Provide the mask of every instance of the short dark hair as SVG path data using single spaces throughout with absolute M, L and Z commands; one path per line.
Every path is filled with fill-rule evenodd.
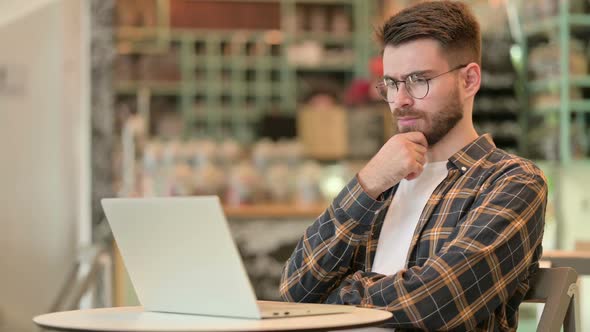
M 377 32 L 378 38 L 384 49 L 387 45 L 398 46 L 404 43 L 420 39 L 433 39 L 439 42 L 451 65 L 457 65 L 471 62 L 475 62 L 481 65 L 481 36 L 479 23 L 468 5 L 455 1 L 427 1 L 405 8 L 387 20 Z

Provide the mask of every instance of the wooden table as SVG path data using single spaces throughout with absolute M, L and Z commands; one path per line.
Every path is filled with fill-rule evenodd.
M 38 316 L 33 319 L 36 324 L 44 328 L 54 330 L 99 331 L 168 331 L 172 332 L 185 331 L 310 331 L 335 330 L 374 326 L 386 321 L 393 315 L 389 312 L 375 309 L 357 308 L 347 313 L 311 316 L 265 319 L 260 320 L 220 317 L 148 312 L 144 311 L 142 307 L 120 307 L 114 308 L 90 309 L 52 313 Z

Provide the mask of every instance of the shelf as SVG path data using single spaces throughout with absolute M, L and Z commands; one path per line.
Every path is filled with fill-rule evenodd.
M 572 14 L 570 17 L 570 24 L 574 26 L 585 27 L 590 27 L 590 14 Z
M 255 99 L 267 99 L 275 96 L 282 97 L 280 83 L 272 84 L 267 83 L 265 84 L 252 81 L 239 82 L 239 84 L 234 84 L 230 81 L 207 85 L 205 82 L 193 81 L 186 81 L 186 94 L 193 97 L 199 95 L 204 96 L 205 93 L 210 93 L 207 99 L 214 99 L 217 97 L 226 96 L 231 99 L 232 97 L 242 99 L 250 96 Z
M 529 85 L 531 92 L 555 91 L 559 91 L 561 83 L 560 78 L 554 78 L 552 79 L 547 79 L 532 81 Z M 570 87 L 577 87 L 590 88 L 590 76 L 571 76 L 570 81 Z
M 590 100 L 575 100 L 570 102 L 570 112 L 590 113 Z M 538 107 L 534 107 L 534 113 L 539 114 L 546 114 L 554 112 L 560 112 L 560 104 L 555 104 L 557 105 L 553 105 Z
M 282 0 L 284 1 L 292 3 L 301 4 L 318 5 L 337 4 L 349 4 L 353 5 L 356 0 L 320 0 L 322 1 L 314 0 Z
M 202 68 L 213 69 L 226 69 L 231 71 L 249 69 L 256 69 L 279 70 L 283 67 L 283 60 L 278 56 L 257 56 L 235 55 L 223 55 L 209 56 L 205 55 L 201 56 L 196 55 L 190 57 L 187 61 L 187 66 L 192 69 Z
M 324 44 L 343 44 L 348 45 L 353 43 L 352 33 L 345 35 L 339 36 L 332 33 L 325 33 L 303 32 L 297 32 L 294 36 L 294 41 L 297 42 L 308 41 L 308 40 L 312 41 L 316 41 L 320 42 Z
M 481 76 L 481 89 L 514 89 L 514 83 L 516 79 L 516 75 L 512 72 L 495 73 L 488 71 L 482 71 Z
M 125 26 L 121 26 L 116 29 L 116 34 L 118 38 L 139 38 L 154 37 L 158 35 L 163 31 L 165 31 L 166 27 L 145 27 Z
M 516 121 L 518 117 L 518 113 L 515 111 L 508 111 L 502 108 L 498 108 L 496 112 L 484 111 L 480 111 L 474 107 L 473 115 L 474 121 L 481 122 L 498 122 L 498 120 L 505 120 Z
M 351 63 L 346 63 L 334 64 L 329 64 L 308 65 L 298 64 L 294 64 L 288 65 L 292 68 L 298 71 L 321 72 L 354 72 L 354 65 Z
M 328 203 L 315 203 L 311 205 L 278 204 L 262 204 L 252 205 L 230 206 L 224 205 L 224 211 L 228 218 L 244 219 L 259 218 L 309 218 L 316 219 L 328 207 Z
M 271 3 L 280 2 L 284 2 L 300 4 L 317 4 L 321 5 L 328 4 L 352 4 L 357 0 L 320 0 L 322 1 L 314 0 L 256 0 L 256 2 L 267 2 Z M 233 0 L 231 1 L 238 2 L 252 2 L 252 0 Z
M 250 30 L 242 29 L 230 29 L 226 30 L 218 29 L 213 30 L 209 29 L 183 28 L 174 28 L 170 30 L 170 38 L 175 41 L 185 41 L 192 42 L 210 40 L 215 40 L 219 42 L 224 41 L 230 41 L 239 39 L 241 43 L 256 41 L 263 41 L 268 34 L 275 34 L 279 32 L 281 38 L 283 33 L 278 30 L 260 29 L 254 29 Z
M 179 96 L 182 94 L 192 97 L 206 93 L 206 89 L 215 95 L 221 96 L 231 88 L 231 86 L 225 86 L 217 84 L 212 85 L 208 85 L 204 82 L 194 81 L 185 81 L 184 85 L 178 82 L 135 81 L 121 81 L 117 82 L 115 87 L 117 94 L 136 94 L 140 89 L 145 88 L 149 89 L 151 94 L 165 96 Z M 240 84 L 241 89 L 232 92 L 231 96 L 242 98 L 249 96 L 254 96 L 258 98 L 267 99 L 276 96 L 281 96 L 281 92 L 279 84 L 269 85 L 264 91 L 253 89 L 248 89 L 247 86 L 259 86 L 261 85 L 251 81 L 251 84 L 245 83 Z M 232 84 L 230 82 L 225 84 Z
M 531 36 L 540 34 L 557 29 L 559 26 L 559 19 L 558 15 L 553 17 L 541 19 L 534 23 L 525 24 L 523 30 L 527 36 Z M 590 14 L 571 14 L 569 17 L 569 23 L 570 27 L 590 27 Z
M 151 93 L 155 95 L 174 96 L 181 94 L 181 85 L 179 82 L 157 81 L 117 81 L 115 84 L 115 89 L 118 94 L 135 94 L 140 89 L 145 88 L 149 89 Z

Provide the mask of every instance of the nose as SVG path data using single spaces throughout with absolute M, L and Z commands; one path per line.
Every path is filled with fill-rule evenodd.
M 392 110 L 396 108 L 402 109 L 407 108 L 413 105 L 414 101 L 414 98 L 410 95 L 404 83 L 404 84 L 400 84 L 393 103 L 389 104 L 392 108 Z

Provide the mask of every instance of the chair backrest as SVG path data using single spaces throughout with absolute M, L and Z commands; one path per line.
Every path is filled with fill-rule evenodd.
M 524 300 L 526 302 L 541 303 L 545 304 L 537 329 L 538 332 L 559 332 L 562 325 L 564 326 L 564 332 L 579 331 L 579 315 L 577 312 L 577 288 L 576 284 L 578 275 L 574 269 L 569 267 L 560 267 L 558 268 L 540 268 L 538 272 L 531 281 L 531 287 Z

